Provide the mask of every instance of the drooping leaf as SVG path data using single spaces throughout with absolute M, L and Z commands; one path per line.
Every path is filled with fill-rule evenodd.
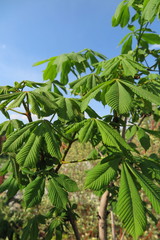
M 111 127 L 106 123 L 100 120 L 96 120 L 96 123 L 99 131 L 100 131 L 102 138 L 103 143 L 109 146 L 111 146 L 115 147 L 119 149 L 121 149 L 121 147 L 122 147 L 129 150 L 133 150 L 125 141 L 116 130 Z
M 143 18 L 148 21 L 151 22 L 156 15 L 160 5 L 160 1 L 158 0 L 148 0 L 150 1 L 146 1 L 145 0 L 146 4 L 144 4 L 144 8 L 142 12 L 142 18 Z
M 132 235 L 135 240 L 144 232 L 146 225 L 146 218 L 144 210 L 144 207 L 137 189 L 136 184 L 131 174 L 125 164 L 123 164 L 122 167 L 121 175 L 120 188 L 118 197 L 117 208 L 117 214 L 119 215 L 120 219 L 122 222 L 124 227 L 127 231 L 128 233 Z
M 150 147 L 150 136 L 149 138 L 148 133 L 147 135 L 143 129 L 139 127 L 137 133 L 138 138 L 141 144 L 141 145 L 145 150 L 146 152 Z
M 96 95 L 104 88 L 108 85 L 109 85 L 115 80 L 109 80 L 109 81 L 102 83 L 95 87 L 85 95 L 82 99 L 81 110 L 83 111 L 87 108 L 88 104 L 89 103 L 91 99 L 95 98 Z
M 3 191 L 7 190 L 7 195 L 8 199 L 11 199 L 14 195 L 15 197 L 15 195 L 19 189 L 19 186 L 17 181 L 12 175 L 10 176 L 5 180 L 4 181 L 0 186 L 0 193 L 5 192 Z
M 94 121 L 90 121 L 88 120 L 80 130 L 79 133 L 78 137 L 80 141 L 80 142 L 84 143 L 86 142 L 93 136 L 95 123 Z
M 63 188 L 68 192 L 75 192 L 79 190 L 76 182 L 67 176 L 63 174 L 59 174 L 57 178 L 56 179 Z
M 63 189 L 57 181 L 56 178 L 53 177 L 53 178 L 49 180 L 48 191 L 48 195 L 51 202 L 54 206 L 61 209 L 62 208 L 66 209 L 66 207 L 68 200 L 68 196 L 67 192 Z
M 20 92 L 22 93 L 18 95 L 13 102 L 12 102 L 8 105 L 7 110 L 18 107 L 21 107 L 19 106 L 23 103 L 24 97 L 25 99 L 26 93 L 24 92 Z
M 151 203 L 152 203 L 153 207 L 157 213 L 160 213 L 160 188 L 156 185 L 147 177 L 143 174 L 139 173 L 139 172 L 129 165 L 128 165 L 130 169 L 135 176 L 137 180 L 142 187 Z
M 32 168 L 36 167 L 36 165 L 40 157 L 40 148 L 42 140 L 41 132 L 39 131 L 41 130 L 40 128 L 36 128 L 36 131 L 31 133 L 31 134 L 26 143 L 21 149 L 16 156 L 16 159 L 19 164 L 24 167 L 27 167 Z
M 132 51 L 132 36 L 130 36 L 125 42 L 122 47 L 121 53 L 123 54 L 127 54 L 131 49 Z
M 60 147 L 60 143 L 58 139 L 56 139 L 57 137 L 54 132 L 54 130 L 51 125 L 50 125 L 48 121 L 44 121 L 44 128 L 43 133 L 47 147 L 48 152 L 49 152 L 52 157 L 55 157 L 60 160 L 61 158 Z
M 119 163 L 120 163 L 120 157 L 119 157 L 115 155 L 115 158 L 113 159 L 110 157 L 106 157 L 106 158 L 102 160 L 100 164 L 98 164 L 88 172 L 86 178 L 85 183 L 85 187 L 94 190 L 100 190 L 104 187 L 107 187 L 108 185 L 113 179 L 116 176 Z
M 30 135 L 31 131 L 35 126 L 38 123 L 36 122 L 32 123 L 30 123 L 25 126 L 21 129 L 19 129 L 11 134 L 4 144 L 3 147 L 3 151 L 6 152 L 14 152 L 22 145 L 26 138 Z
M 158 105 L 160 104 L 160 97 L 146 90 L 139 86 L 136 86 L 127 82 L 128 81 L 123 81 L 119 80 L 120 82 L 130 88 L 134 93 L 143 98 L 147 100 L 152 103 L 154 103 Z
M 27 208 L 30 207 L 32 207 L 39 204 L 41 201 L 43 194 L 44 194 L 45 180 L 43 177 L 37 177 L 36 179 L 29 183 L 25 189 L 24 195 L 24 199 L 25 205 Z
M 42 215 L 37 215 L 33 217 L 34 218 L 29 219 L 27 225 L 23 228 L 22 233 L 22 238 L 20 239 L 27 240 L 36 240 L 38 236 L 39 228 L 39 224 L 45 224 L 45 217 Z

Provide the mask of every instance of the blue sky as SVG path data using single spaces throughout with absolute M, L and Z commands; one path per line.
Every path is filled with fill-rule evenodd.
M 0 85 L 10 85 L 15 81 L 29 80 L 34 81 L 42 81 L 42 71 L 45 66 L 32 67 L 32 63 L 57 55 L 74 51 L 79 51 L 85 48 L 89 48 L 102 53 L 109 58 L 116 56 L 120 53 L 120 48 L 118 44 L 122 37 L 127 33 L 127 29 L 115 28 L 111 27 L 111 18 L 120 0 L 97 0 L 29 0 L 25 1 L 19 0 L 1 0 L 0 5 Z

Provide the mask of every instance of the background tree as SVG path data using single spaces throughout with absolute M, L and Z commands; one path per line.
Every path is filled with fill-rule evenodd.
M 67 154 L 75 141 L 82 143 L 90 142 L 94 149 L 85 160 L 91 160 L 100 159 L 99 163 L 87 173 L 85 187 L 92 190 L 101 197 L 99 216 L 99 239 L 107 240 L 106 221 L 106 208 L 111 209 L 117 215 L 125 230 L 135 239 L 142 235 L 147 226 L 147 215 L 152 217 L 152 212 L 148 210 L 141 193 L 142 189 L 156 212 L 160 215 L 160 190 L 159 186 L 160 172 L 160 164 L 158 156 L 141 156 L 136 145 L 131 142 L 135 135 L 146 152 L 150 146 L 150 134 L 159 137 L 159 131 L 150 130 L 142 127 L 142 123 L 146 117 L 151 116 L 159 122 L 160 91 L 159 93 L 160 83 L 159 71 L 160 63 L 159 50 L 150 49 L 150 44 L 160 44 L 160 36 L 149 28 L 151 24 L 159 14 L 160 6 L 160 0 L 133 1 L 121 1 L 112 19 L 112 26 L 127 26 L 130 31 L 121 41 L 122 47 L 121 55 L 108 60 L 105 56 L 90 49 L 85 49 L 77 53 L 64 54 L 33 64 L 36 65 L 48 63 L 43 75 L 44 83 L 38 83 L 29 81 L 15 82 L 13 86 L 0 87 L 1 112 L 9 119 L 0 125 L 0 134 L 5 135 L 7 139 L 3 146 L 1 157 L 7 159 L 1 170 L 1 175 L 9 174 L 0 188 L 0 192 L 7 191 L 8 202 L 19 190 L 23 192 L 22 203 L 24 207 L 29 208 L 39 205 L 46 189 L 50 201 L 53 206 L 46 215 L 37 214 L 29 220 L 27 225 L 23 229 L 22 239 L 38 239 L 38 226 L 49 221 L 49 226 L 46 230 L 45 239 L 50 240 L 55 233 L 57 240 L 62 238 L 63 228 L 69 220 L 75 234 L 75 239 L 81 239 L 76 223 L 75 205 L 70 202 L 68 193 L 78 191 L 77 183 L 64 174 L 59 173 L 61 166 L 66 163 Z M 111 109 L 110 115 L 99 116 L 88 104 L 93 98 L 104 106 L 108 105 Z M 24 123 L 19 120 L 10 120 L 10 110 L 27 117 L 28 123 Z M 37 120 L 33 121 L 33 114 L 37 116 Z M 68 88 L 72 96 L 68 98 Z M 133 14 L 130 17 L 130 7 Z M 77 80 L 70 80 L 74 76 Z M 66 147 L 62 150 L 64 142 Z M 155 60 L 153 64 L 151 57 Z

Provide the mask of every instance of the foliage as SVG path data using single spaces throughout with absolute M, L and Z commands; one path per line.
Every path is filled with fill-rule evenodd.
M 85 49 L 76 53 L 63 54 L 59 56 L 53 57 L 33 65 L 47 63 L 43 76 L 45 82 L 41 84 L 29 81 L 15 82 L 13 86 L 0 87 L 0 111 L 9 119 L 0 125 L 0 134 L 5 135 L 7 139 L 3 145 L 1 158 L 7 157 L 6 163 L 2 166 L 1 175 L 8 175 L 0 187 L 0 193 L 7 191 L 7 201 L 13 198 L 19 190 L 23 193 L 22 203 L 25 208 L 37 207 L 41 202 L 46 189 L 48 198 L 52 207 L 47 214 L 35 214 L 23 228 L 22 239 L 37 239 L 39 225 L 49 223 L 45 231 L 45 239 L 51 239 L 54 234 L 57 240 L 62 239 L 62 234 L 67 223 L 72 225 L 76 238 L 78 234 L 75 229 L 77 216 L 75 210 L 69 199 L 69 193 L 79 191 L 76 182 L 64 174 L 59 174 L 59 169 L 66 163 L 67 155 L 74 142 L 90 143 L 94 150 L 84 159 L 77 160 L 80 162 L 100 159 L 98 164 L 88 171 L 85 182 L 85 187 L 95 191 L 101 196 L 108 189 L 110 196 L 108 206 L 112 207 L 114 198 L 115 204 L 113 210 L 128 233 L 135 239 L 142 235 L 147 226 L 147 214 L 153 215 L 145 206 L 142 194 L 142 189 L 156 212 L 160 215 L 160 197 L 159 178 L 160 164 L 158 155 L 155 160 L 149 157 L 142 157 L 132 142 L 135 135 L 146 152 L 150 146 L 150 134 L 159 136 L 159 131 L 148 130 L 141 126 L 146 117 L 151 115 L 158 122 L 160 118 L 160 84 L 159 71 L 160 67 L 159 50 L 150 50 L 150 44 L 160 44 L 160 36 L 147 27 L 154 21 L 156 16 L 160 17 L 160 0 L 150 0 L 125 0 L 120 3 L 112 19 L 112 26 L 128 27 L 130 33 L 121 40 L 122 50 L 121 55 L 108 60 L 105 56 L 90 49 Z M 100 116 L 88 104 L 93 98 L 104 106 L 108 105 L 111 109 L 111 114 Z M 28 123 L 10 119 L 10 110 L 25 116 Z M 68 84 L 73 97 L 65 97 L 68 90 Z M 155 64 L 151 65 L 147 58 L 154 58 Z M 69 81 L 71 74 L 76 78 L 73 82 Z M 37 116 L 37 120 L 33 122 L 33 115 Z

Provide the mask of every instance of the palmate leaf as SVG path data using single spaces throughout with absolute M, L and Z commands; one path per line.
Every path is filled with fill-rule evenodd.
M 146 90 L 139 86 L 135 86 L 135 85 L 128 83 L 130 82 L 124 81 L 119 80 L 122 84 L 123 85 L 127 86 L 130 89 L 137 95 L 143 98 L 152 103 L 154 103 L 158 105 L 160 105 L 160 97 Z
M 1 149 L 5 152 L 15 152 L 23 143 L 30 134 L 32 130 L 35 126 L 35 125 L 39 123 L 38 120 L 37 122 L 31 123 L 28 124 L 21 129 L 19 129 L 11 134 L 7 139 L 3 146 L 3 149 Z
M 89 103 L 91 99 L 95 98 L 96 96 L 101 90 L 114 82 L 114 80 L 110 80 L 108 81 L 107 81 L 103 83 L 101 83 L 88 92 L 82 99 L 81 110 L 83 111 L 87 108 L 88 104 Z
M 110 88 L 105 95 L 105 100 L 108 105 L 113 109 L 117 111 L 119 114 L 123 114 L 128 112 L 130 110 L 132 99 L 131 95 L 123 86 L 119 81 L 116 81 Z
M 140 173 L 135 169 L 128 164 L 128 166 L 136 178 L 139 183 L 142 187 L 151 203 L 152 203 L 153 207 L 157 213 L 160 213 L 160 188 L 153 183 L 150 179 L 143 174 Z
M 66 120 L 70 120 L 74 118 L 75 118 L 76 115 L 80 115 L 78 114 L 81 113 L 80 108 L 78 101 L 78 100 L 70 98 L 68 98 L 60 97 L 56 102 L 58 106 L 57 113 L 60 118 Z
M 23 103 L 24 97 L 25 99 L 26 93 L 24 92 L 22 92 L 18 95 L 20 96 L 17 96 L 15 100 L 8 105 L 7 110 L 14 108 L 21 107 L 19 106 Z
M 127 231 L 128 233 L 132 235 L 134 239 L 138 239 L 138 237 L 142 234 L 145 229 L 146 225 L 146 218 L 144 210 L 144 207 L 139 194 L 135 183 L 133 178 L 126 165 L 124 164 L 123 163 L 121 173 L 120 188 L 118 197 L 117 208 L 117 214 L 119 215 L 120 219 L 122 222 L 124 227 Z
M 102 66 L 104 70 L 102 72 L 100 76 L 104 76 L 107 77 L 111 75 L 117 77 L 119 74 L 120 69 L 125 76 L 130 76 L 134 77 L 137 72 L 139 71 L 144 73 L 148 73 L 145 66 L 135 61 L 134 60 L 132 56 L 128 54 L 123 54 L 106 61 L 103 61 Z
M 51 178 L 53 179 L 49 179 L 48 191 L 48 195 L 51 202 L 54 206 L 61 209 L 62 208 L 66 209 L 66 207 L 68 200 L 68 196 L 67 192 L 63 189 L 56 179 L 56 177 Z
M 98 84 L 103 82 L 102 78 L 95 74 L 95 73 L 91 73 L 93 74 L 90 74 L 86 76 L 80 78 L 74 81 L 69 84 L 71 88 L 73 93 L 75 94 L 80 93 L 78 94 L 83 95 L 85 94 Z
M 107 157 L 102 160 L 100 164 L 98 164 L 88 172 L 86 178 L 85 183 L 85 187 L 94 190 L 100 190 L 104 187 L 107 187 L 110 182 L 114 179 L 117 173 L 118 166 L 120 162 L 121 158 L 119 157 L 121 156 L 115 155 L 113 159 L 112 155 L 111 157 Z
M 16 130 L 22 128 L 24 124 L 23 122 L 17 119 L 11 119 L 13 120 L 6 121 L 0 124 L 0 135 L 4 135 L 8 137 L 8 135 L 10 135 L 16 128 Z
M 43 194 L 44 194 L 45 180 L 43 177 L 39 177 L 39 175 L 36 179 L 29 183 L 25 189 L 23 190 L 25 190 L 24 195 L 24 199 L 25 205 L 28 209 L 28 207 L 32 207 L 39 204 L 41 201 Z
M 43 133 L 39 132 L 38 136 L 35 132 L 32 132 L 26 143 L 21 149 L 16 156 L 16 160 L 18 163 L 24 167 L 27 167 L 32 168 L 36 167 L 36 165 L 40 157 L 40 148 L 42 141 L 42 137 L 43 136 L 39 135 Z M 39 127 L 38 129 L 40 130 Z
M 54 131 L 52 127 L 48 121 L 44 121 L 43 126 L 44 127 L 43 132 L 44 137 L 47 147 L 48 152 L 49 152 L 52 157 L 55 157 L 60 160 L 61 158 L 60 148 L 60 144 L 58 140 L 56 134 L 55 136 Z
M 95 122 L 91 120 L 92 121 L 88 120 L 80 130 L 78 136 L 78 140 L 79 138 L 80 142 L 84 143 L 88 141 L 93 135 L 94 133 Z
M 131 151 L 133 150 L 125 141 L 115 129 L 114 129 L 106 123 L 100 120 L 95 120 L 99 131 L 102 137 L 102 139 L 103 143 L 109 146 L 117 147 L 120 151 L 121 148 L 123 148 L 127 150 L 131 150 Z

